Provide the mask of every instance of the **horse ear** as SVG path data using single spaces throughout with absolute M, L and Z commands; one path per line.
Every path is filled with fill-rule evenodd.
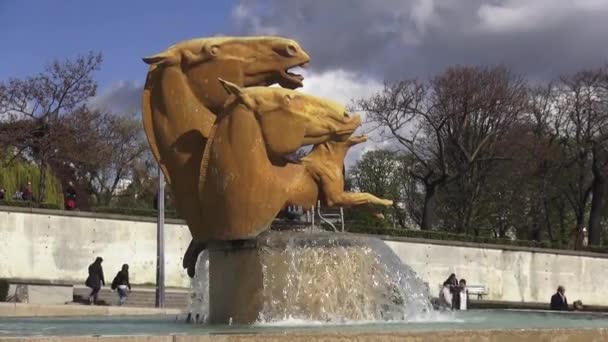
M 251 97 L 243 92 L 242 88 L 235 84 L 228 81 L 221 79 L 223 78 L 218 78 L 218 80 L 222 85 L 229 95 L 233 95 L 242 103 L 250 109 L 255 109 L 254 101 Z
M 156 65 L 163 64 L 169 62 L 173 62 L 175 58 L 173 54 L 172 54 L 167 51 L 166 51 L 147 57 L 143 58 L 144 62 L 150 65 Z

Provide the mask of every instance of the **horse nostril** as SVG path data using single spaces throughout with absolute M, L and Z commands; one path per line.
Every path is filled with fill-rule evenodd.
M 286 47 L 286 51 L 289 56 L 293 56 L 297 55 L 298 50 L 296 46 L 293 44 L 288 44 Z
M 348 113 L 346 112 L 343 113 L 344 118 L 349 118 L 350 117 Z

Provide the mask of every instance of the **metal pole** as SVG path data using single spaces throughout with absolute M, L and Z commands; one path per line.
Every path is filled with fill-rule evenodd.
M 165 299 L 165 286 L 164 282 L 165 278 L 164 245 L 164 223 L 165 219 L 164 204 L 165 195 L 164 188 L 164 177 L 159 164 L 158 167 L 158 197 L 157 204 L 158 208 L 157 229 L 157 261 L 156 284 L 156 291 L 155 304 L 157 308 L 164 308 Z
M 311 209 L 311 231 L 312 233 L 315 229 L 315 213 L 314 206 L 312 206 Z
M 343 207 L 340 207 L 340 213 L 341 227 L 341 231 L 344 232 L 345 227 L 344 218 L 344 214 Z

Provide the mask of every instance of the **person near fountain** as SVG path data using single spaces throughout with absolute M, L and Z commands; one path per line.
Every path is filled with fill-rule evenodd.
M 111 288 L 114 290 L 116 290 L 119 297 L 119 306 L 122 306 L 125 302 L 129 292 L 131 291 L 131 286 L 129 280 L 129 275 L 128 271 L 129 267 L 128 264 L 123 264 L 121 269 L 116 275 L 112 283 Z
M 84 284 L 92 290 L 88 298 L 89 304 L 96 304 L 97 302 L 98 294 L 100 290 L 102 285 L 105 286 L 105 282 L 102 265 L 103 260 L 101 257 L 97 257 L 95 261 L 88 267 L 88 276 Z
M 464 279 L 460 279 L 458 289 L 458 294 L 459 295 L 453 296 L 457 298 L 456 304 L 457 304 L 454 308 L 454 309 L 459 310 L 467 310 L 468 300 L 468 291 L 466 285 L 466 279 L 462 278 Z
M 443 284 L 439 297 L 441 306 L 444 307 L 454 309 L 454 298 L 455 288 L 458 287 L 458 281 L 455 274 L 451 274 L 447 280 Z
M 568 311 L 568 306 L 567 299 L 565 295 L 565 289 L 562 285 L 558 286 L 557 291 L 551 298 L 551 302 L 550 306 L 551 310 L 560 311 Z

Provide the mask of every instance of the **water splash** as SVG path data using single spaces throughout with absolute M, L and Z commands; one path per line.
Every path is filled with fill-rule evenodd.
M 195 277 L 192 279 L 189 299 L 189 312 L 194 316 L 192 317 L 196 322 L 205 323 L 209 315 L 209 254 L 206 249 L 199 254 L 195 268 Z
M 382 240 L 351 234 L 317 233 L 269 232 L 258 237 L 257 242 L 263 277 L 262 299 L 264 303 L 258 318 L 259 323 L 273 324 L 277 322 L 292 321 L 342 323 L 384 321 L 419 321 L 433 312 L 428 288 L 410 267 L 404 264 L 399 258 Z M 208 277 L 209 264 L 208 255 L 205 251 L 198 259 L 195 279 L 193 284 L 191 312 L 206 318 L 209 312 Z

